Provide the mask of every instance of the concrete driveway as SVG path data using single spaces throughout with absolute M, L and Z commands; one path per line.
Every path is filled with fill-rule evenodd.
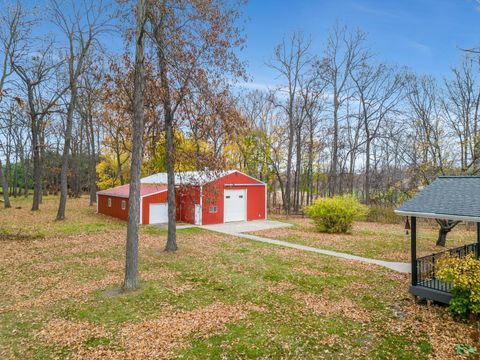
M 229 234 L 237 234 L 265 230 L 278 228 L 289 227 L 293 225 L 291 224 L 278 221 L 268 220 L 255 220 L 253 221 L 230 222 L 228 223 L 207 225 L 199 226 L 202 228 L 213 231 Z
M 381 266 L 402 273 L 409 273 L 411 268 L 410 263 L 395 262 L 366 258 L 350 254 L 333 251 L 289 242 L 245 233 L 250 232 L 286 227 L 292 226 L 292 224 L 277 221 L 263 220 L 257 220 L 255 221 L 248 221 L 209 225 L 200 226 L 200 227 L 208 230 L 235 236 L 255 241 L 286 247 L 292 248 L 304 251 L 322 254 L 350 260 L 358 261 Z

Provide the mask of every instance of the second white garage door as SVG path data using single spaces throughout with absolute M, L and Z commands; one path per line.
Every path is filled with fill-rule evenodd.
M 240 190 L 224 190 L 224 222 L 242 221 L 246 221 L 246 189 Z
M 168 207 L 167 203 L 152 203 L 149 207 L 149 224 L 169 223 L 168 222 Z

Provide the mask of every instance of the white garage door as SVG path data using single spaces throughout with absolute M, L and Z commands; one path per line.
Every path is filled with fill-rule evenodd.
M 246 221 L 246 190 L 224 190 L 224 222 L 242 221 Z
M 151 203 L 149 209 L 149 224 L 169 223 L 168 222 L 168 207 L 167 203 Z

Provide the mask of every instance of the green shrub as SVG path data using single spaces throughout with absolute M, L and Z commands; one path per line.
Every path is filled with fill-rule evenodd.
M 346 233 L 351 231 L 353 221 L 366 213 L 365 207 L 359 203 L 357 199 L 351 196 L 346 195 L 344 196 L 336 196 L 329 198 L 319 198 L 310 206 L 306 208 L 306 213 L 314 222 L 318 231 L 330 233 Z
M 365 221 L 381 223 L 386 224 L 397 224 L 402 222 L 402 218 L 394 213 L 394 209 L 393 207 L 378 205 L 369 206 L 365 216 Z
M 452 284 L 452 291 L 451 289 L 452 298 L 449 304 L 449 310 L 454 314 L 464 316 L 468 314 L 480 314 L 480 260 L 476 259 L 474 254 L 469 254 L 463 258 L 446 255 L 439 260 L 437 265 L 439 270 L 435 276 L 441 281 Z

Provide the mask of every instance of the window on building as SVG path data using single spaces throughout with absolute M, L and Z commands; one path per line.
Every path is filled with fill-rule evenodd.
M 124 210 L 126 209 L 126 200 L 122 200 L 121 205 L 121 209 Z
M 210 206 L 209 209 L 209 213 L 217 213 L 218 209 L 217 210 L 217 206 Z
M 108 198 L 108 207 L 111 207 L 112 203 L 111 198 Z

